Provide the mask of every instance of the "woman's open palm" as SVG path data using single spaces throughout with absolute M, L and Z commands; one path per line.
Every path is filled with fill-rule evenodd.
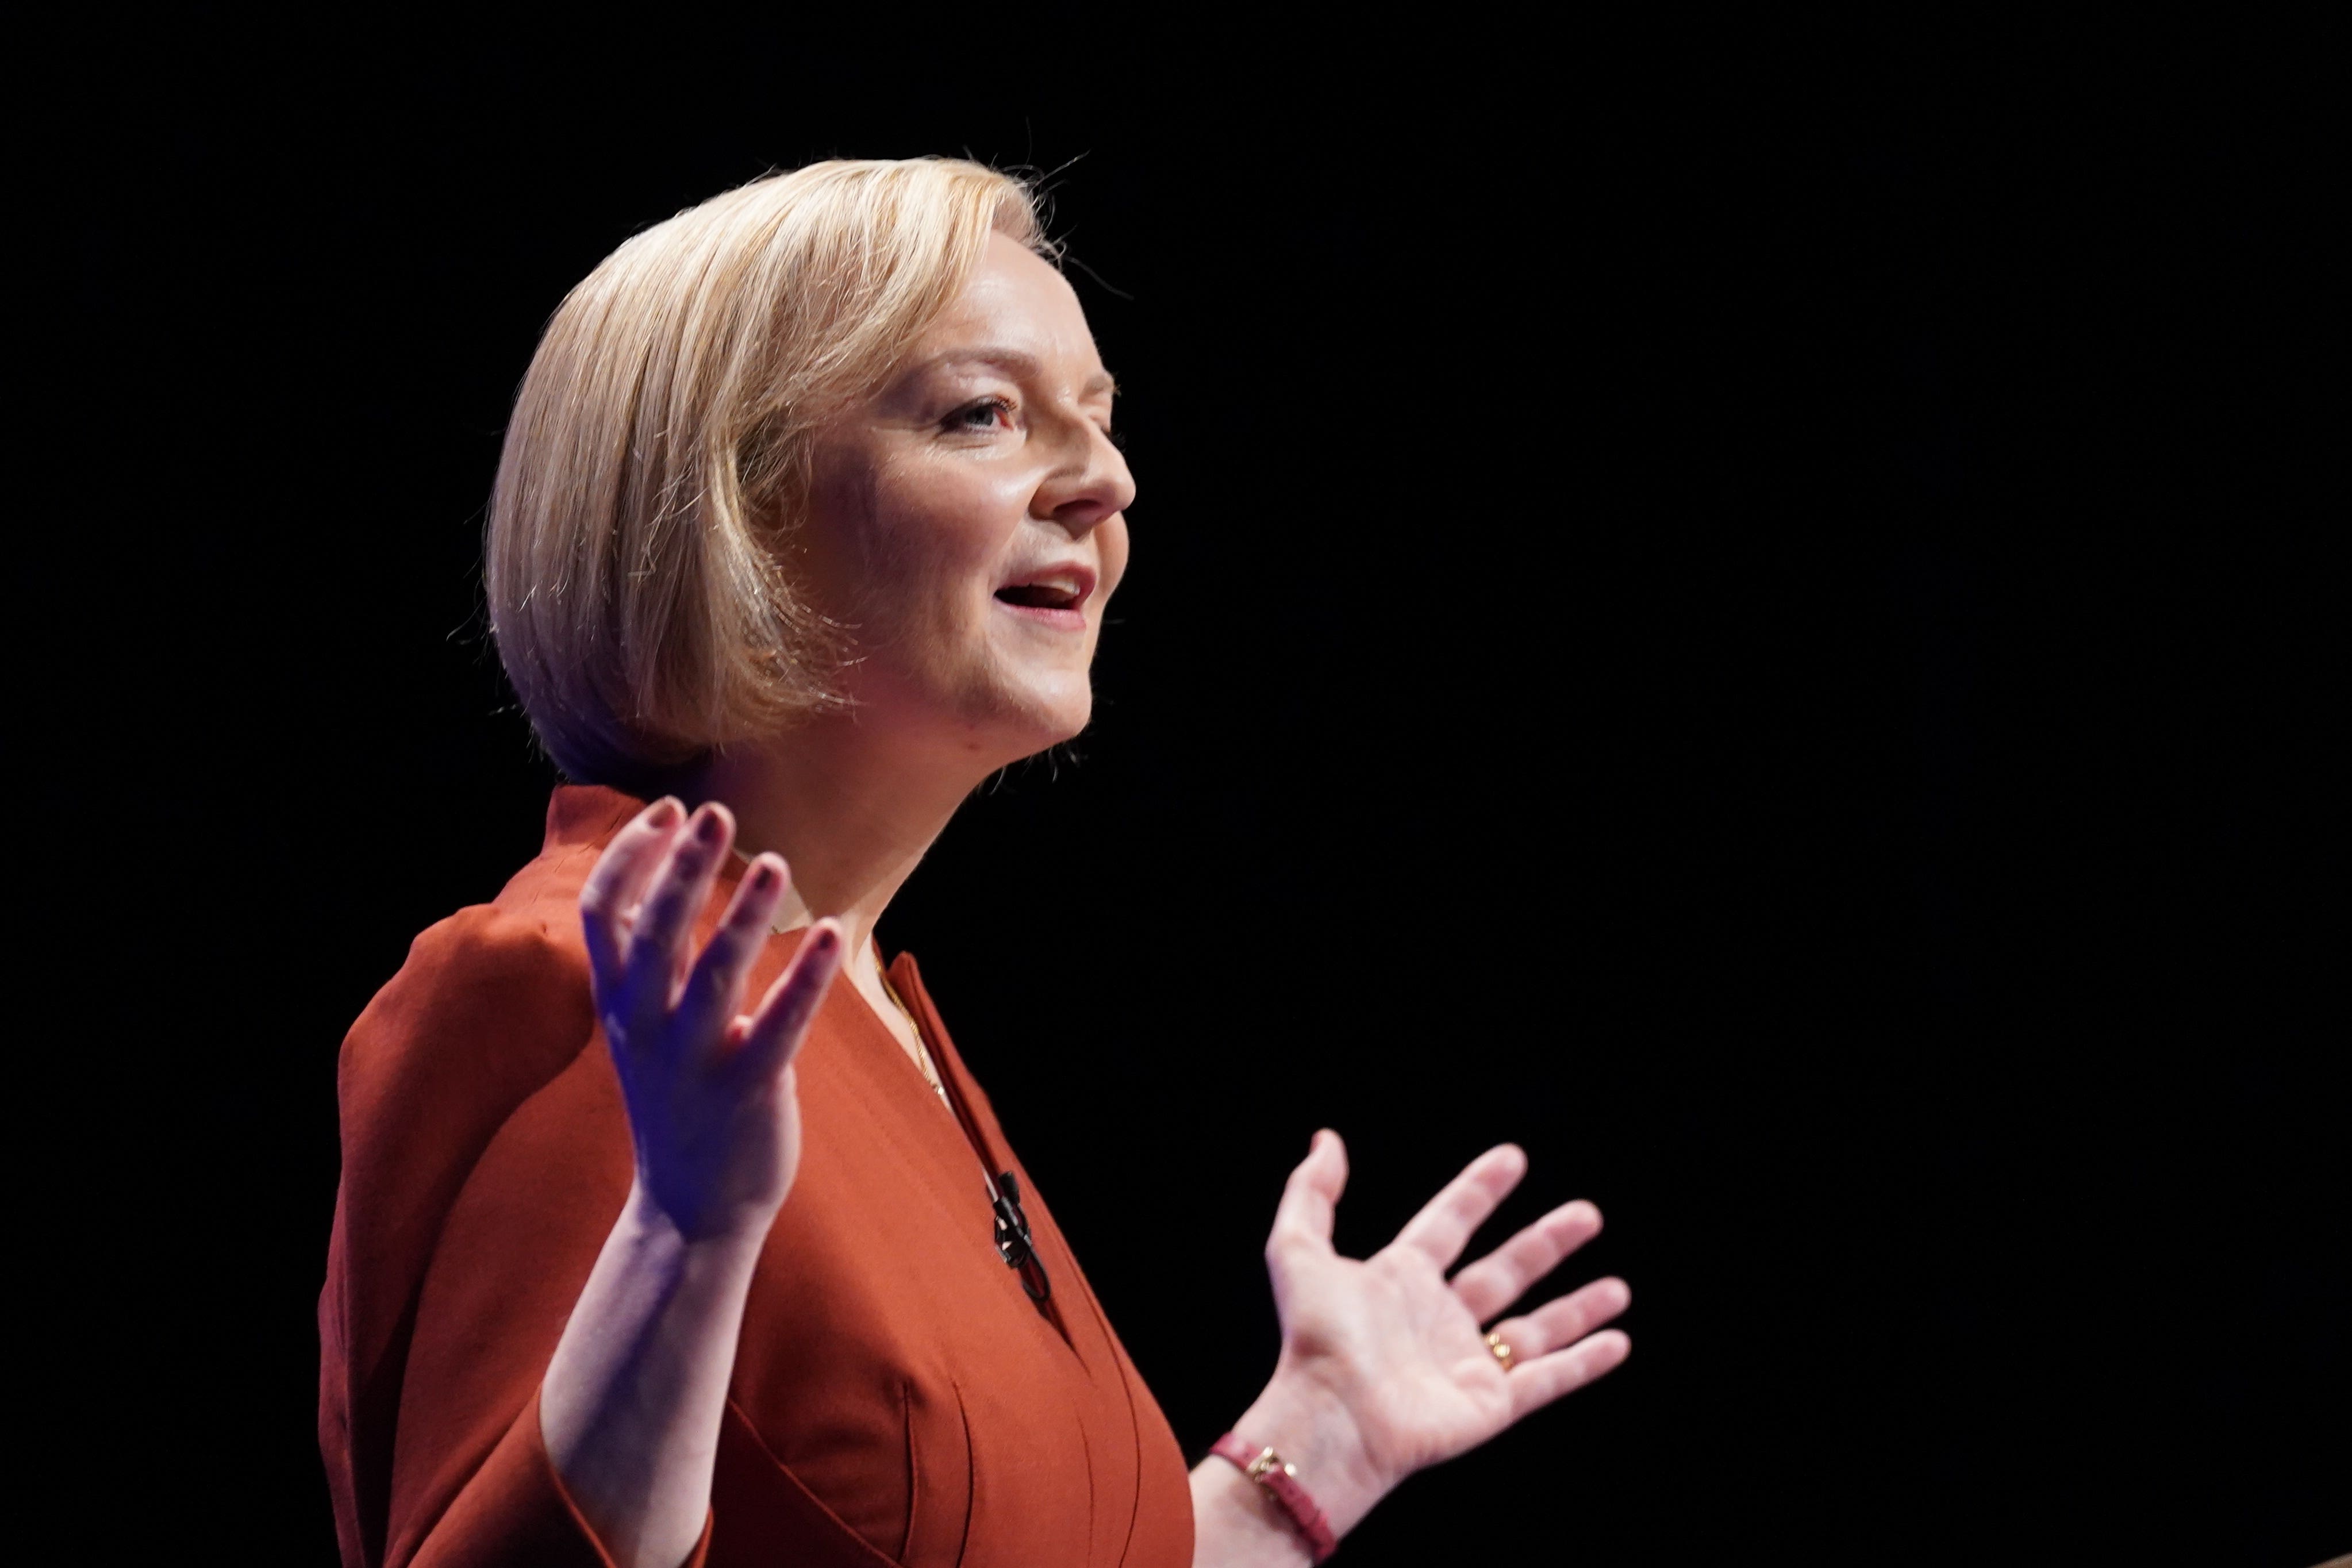
M 1333 1223 L 1348 1168 L 1339 1135 L 1324 1131 L 1286 1185 L 1265 1250 L 1284 1338 L 1278 1379 L 1286 1374 L 1312 1384 L 1347 1413 L 1362 1459 L 1383 1488 L 1489 1439 L 1523 1416 L 1613 1369 L 1631 1351 L 1622 1331 L 1593 1331 L 1622 1311 L 1631 1297 L 1622 1279 L 1602 1279 L 1526 1314 L 1492 1321 L 1601 1228 L 1598 1209 L 1580 1200 L 1557 1208 L 1449 1279 L 1445 1275 L 1476 1229 L 1525 1175 L 1527 1158 L 1516 1146 L 1501 1145 L 1474 1162 L 1412 1220 L 1391 1244 L 1369 1259 L 1344 1258 L 1333 1248 Z M 1489 1322 L 1513 1357 L 1508 1370 L 1486 1338 Z
M 635 1146 L 639 1190 L 688 1238 L 736 1231 L 763 1237 L 795 1175 L 801 1140 L 793 1059 L 841 963 L 838 924 L 820 920 L 755 1010 L 740 1015 L 749 973 L 763 946 L 790 875 L 779 856 L 755 858 L 698 955 L 690 940 L 732 843 L 734 823 L 723 806 L 709 803 L 688 816 L 674 800 L 663 800 L 646 809 L 616 835 L 583 888 L 581 906 L 596 1006 L 620 1080 Z

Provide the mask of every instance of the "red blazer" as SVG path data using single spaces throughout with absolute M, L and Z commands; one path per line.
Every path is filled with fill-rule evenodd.
M 962 1126 L 852 986 L 834 987 L 798 1059 L 804 1153 L 752 1283 L 719 1450 L 710 1525 L 695 1561 L 725 1565 L 966 1564 L 968 1568 L 1185 1568 L 1193 1536 L 1187 1472 L 1171 1433 L 943 1027 L 908 956 L 889 972 L 971 1124 Z M 625 1106 L 593 1006 L 576 897 L 603 847 L 641 804 L 607 789 L 565 787 L 551 799 L 544 849 L 496 898 L 431 927 L 349 1034 L 340 1065 L 343 1165 L 322 1300 L 320 1435 L 345 1563 L 354 1568 L 461 1564 L 609 1564 L 549 1464 L 538 1426 L 537 1390 L 562 1328 L 632 1182 Z M 1042 1314 L 995 1247 L 982 1170 L 1016 1172 L 1055 1310 Z M 751 994 L 761 994 L 798 940 L 773 938 L 752 974 Z

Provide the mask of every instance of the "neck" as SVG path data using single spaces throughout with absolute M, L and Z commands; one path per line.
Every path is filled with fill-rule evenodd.
M 790 867 L 793 885 L 776 922 L 784 929 L 827 915 L 842 922 L 854 980 L 875 1001 L 880 980 L 871 958 L 874 927 L 962 801 L 994 765 L 994 760 L 977 747 L 962 752 L 860 722 L 855 713 L 815 719 L 771 742 L 730 748 L 701 766 L 679 792 L 691 803 L 716 798 L 731 809 L 738 823 L 737 847 L 747 856 L 774 850 Z

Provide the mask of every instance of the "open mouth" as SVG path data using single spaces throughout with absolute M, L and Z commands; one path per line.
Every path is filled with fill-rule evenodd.
M 1073 562 L 1032 569 L 1023 580 L 1010 583 L 995 590 L 994 597 L 1001 603 L 1032 619 L 1064 629 L 1083 629 L 1085 619 L 1082 609 L 1096 584 L 1093 569 Z
M 1076 610 L 1082 601 L 1082 595 L 1073 587 L 1053 583 L 1032 583 L 1009 585 L 996 591 L 995 597 L 1003 602 L 1018 606 L 1034 608 Z

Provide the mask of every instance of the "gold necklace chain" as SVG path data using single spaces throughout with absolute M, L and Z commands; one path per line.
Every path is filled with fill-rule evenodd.
M 887 969 L 882 965 L 877 943 L 874 951 L 878 977 L 885 994 L 908 1025 L 915 1048 L 914 1056 L 916 1064 L 929 1085 L 945 1103 L 948 1098 L 941 1077 L 929 1050 L 919 1023 L 890 981 Z

